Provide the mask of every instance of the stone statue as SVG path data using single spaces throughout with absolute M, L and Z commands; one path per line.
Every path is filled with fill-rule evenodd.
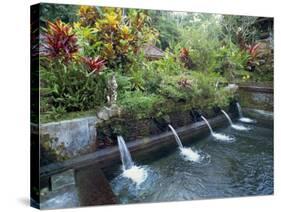
M 107 89 L 106 87 L 107 97 L 106 95 L 108 105 L 103 107 L 97 112 L 97 116 L 101 121 L 105 121 L 110 119 L 111 117 L 118 116 L 121 114 L 121 109 L 118 107 L 117 102 L 117 90 L 118 86 L 115 75 L 114 74 L 108 79 L 107 84 Z
M 110 108 L 111 106 L 116 104 L 117 100 L 117 90 L 118 86 L 115 75 L 114 74 L 108 79 L 107 84 L 107 101 Z

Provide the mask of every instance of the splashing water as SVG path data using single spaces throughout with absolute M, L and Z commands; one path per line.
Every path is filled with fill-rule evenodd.
M 227 113 L 223 110 L 220 111 L 225 115 L 229 122 L 232 128 L 238 130 L 248 130 L 250 129 L 242 125 L 233 124 L 232 120 L 231 119 Z
M 239 118 L 239 121 L 246 123 L 255 123 L 256 121 L 252 119 L 245 117 L 241 117 L 243 118 Z
M 273 112 L 262 110 L 254 109 L 253 111 L 261 115 L 269 117 L 273 117 Z
M 123 171 L 122 176 L 130 179 L 135 183 L 136 183 L 137 186 L 144 182 L 147 178 L 148 175 L 146 170 L 142 167 L 138 166 L 134 166 L 129 169 Z
M 212 135 L 216 140 L 230 142 L 234 142 L 235 140 L 235 138 L 221 133 L 213 133 Z
M 180 150 L 182 156 L 184 156 L 184 158 L 190 161 L 196 162 L 200 162 L 202 160 L 201 156 L 198 152 L 191 149 L 192 148 L 187 148 L 183 147 L 182 143 L 175 129 L 170 125 L 168 125 L 171 130 L 173 133 Z
M 204 121 L 208 127 L 212 136 L 217 140 L 223 141 L 232 142 L 235 140 L 234 137 L 229 136 L 224 134 L 219 133 L 215 133 L 209 123 L 207 119 L 203 116 L 200 117 L 204 120 Z
M 159 179 L 159 174 L 157 169 L 151 168 L 151 166 L 143 165 L 140 167 L 136 167 L 132 168 L 132 171 L 126 171 L 124 175 L 124 173 L 118 175 L 114 178 L 110 182 L 112 190 L 116 196 L 123 195 L 127 195 L 122 197 L 122 201 L 127 202 L 127 199 L 128 200 L 126 196 L 129 195 L 137 199 L 141 200 L 141 196 L 145 194 L 148 190 L 152 188 L 156 182 L 157 179 Z
M 239 121 L 246 123 L 254 123 L 257 121 L 254 120 L 243 116 L 242 109 L 239 103 L 237 102 L 236 101 L 237 110 L 238 108 L 239 117 Z
M 122 167 L 123 171 L 122 176 L 130 179 L 135 183 L 138 185 L 139 185 L 146 180 L 147 176 L 147 172 L 144 168 L 134 165 L 134 162 L 133 162 L 129 151 L 122 136 L 117 136 L 118 144 L 119 149 L 122 163 Z
M 200 154 L 196 151 L 194 151 L 190 148 L 180 148 L 181 153 L 185 158 L 185 159 L 195 162 L 200 162 L 202 159 Z
M 242 125 L 232 124 L 234 125 L 231 125 L 232 128 L 237 130 L 246 131 L 251 129 L 248 127 L 246 127 Z

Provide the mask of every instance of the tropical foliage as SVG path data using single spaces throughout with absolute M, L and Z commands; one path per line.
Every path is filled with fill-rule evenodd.
M 155 43 L 157 36 L 157 31 L 150 26 L 151 19 L 144 11 L 138 10 L 127 10 L 127 16 L 122 15 L 122 9 L 117 8 L 100 8 L 89 6 L 81 6 L 78 13 L 80 18 L 78 22 L 74 23 L 74 27 L 76 32 L 79 37 L 79 42 L 81 46 L 83 54 L 88 56 L 99 55 L 106 60 L 108 67 L 115 68 L 120 66 L 126 68 L 130 63 L 130 55 L 134 55 L 139 51 L 141 46 L 146 43 Z
M 53 23 L 48 21 L 47 24 L 47 29 L 44 29 L 45 33 L 43 38 L 42 51 L 40 55 L 49 57 L 51 59 L 59 59 L 65 61 L 63 62 L 67 62 L 72 59 L 73 59 L 75 55 L 78 51 L 77 39 L 73 32 L 71 27 L 64 23 L 60 20 L 57 20 L 57 21 Z
M 42 97 L 41 106 L 41 112 L 46 113 L 47 119 L 54 118 L 59 118 L 59 116 L 67 112 L 82 111 L 93 109 L 102 104 L 105 104 L 106 100 L 105 86 L 106 82 L 105 74 L 98 74 L 100 75 L 92 74 L 89 75 L 88 68 L 83 64 L 79 62 L 73 62 L 68 64 L 60 63 L 52 63 L 47 66 L 41 66 L 40 70 L 41 76 L 41 93 Z
M 241 82 L 249 80 L 272 79 L 272 72 L 264 70 L 263 66 L 270 65 L 266 70 L 271 70 L 272 60 L 263 58 L 265 54 L 257 40 L 258 29 L 254 24 L 257 19 L 252 17 L 214 15 L 208 14 L 149 11 L 142 10 L 86 6 L 77 6 L 69 8 L 69 17 L 58 15 L 60 11 L 66 11 L 67 6 L 60 7 L 57 11 L 45 5 L 43 17 L 51 16 L 50 20 L 43 20 L 41 32 L 40 60 L 41 86 L 41 112 L 47 121 L 60 119 L 66 114 L 76 112 L 94 111 L 101 107 L 107 105 L 108 91 L 108 80 L 114 76 L 117 82 L 117 103 L 124 113 L 138 119 L 160 116 L 181 105 L 187 108 L 203 108 L 222 107 L 228 105 L 235 95 L 233 90 L 225 89 L 226 85 L 231 82 Z M 157 46 L 163 50 L 163 56 L 157 60 L 150 60 L 143 50 L 145 45 L 152 45 Z M 267 55 L 271 55 L 270 51 Z

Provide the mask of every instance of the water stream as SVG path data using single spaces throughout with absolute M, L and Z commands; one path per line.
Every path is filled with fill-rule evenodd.
M 195 162 L 200 162 L 202 158 L 201 158 L 200 154 L 196 151 L 195 151 L 190 148 L 183 147 L 183 145 L 175 129 L 170 125 L 168 125 L 171 130 L 173 133 L 177 143 L 180 149 L 181 153 L 181 155 L 183 155 L 185 159 Z
M 249 130 L 249 128 L 242 125 L 234 124 L 233 123 L 231 119 L 227 113 L 223 110 L 220 111 L 225 115 L 225 116 L 228 120 L 232 128 L 238 130 Z
M 204 120 L 204 121 L 208 127 L 212 136 L 217 140 L 222 141 L 233 142 L 235 140 L 234 137 L 229 136 L 221 133 L 215 133 L 212 128 L 207 119 L 203 116 L 200 117 Z
M 147 172 L 144 168 L 140 166 L 136 166 L 133 161 L 130 153 L 122 136 L 117 136 L 118 146 L 121 158 L 123 171 L 122 176 L 130 179 L 135 183 L 138 185 L 139 185 L 146 180 L 147 176 Z
M 177 143 L 179 147 L 179 148 L 183 148 L 182 142 L 181 141 L 175 129 L 169 124 L 168 126 L 171 130 L 173 133 Z
M 247 117 L 244 117 L 242 111 L 242 109 L 239 103 L 237 101 L 236 105 L 238 110 L 239 116 L 239 121 L 246 123 L 255 123 L 256 121 Z

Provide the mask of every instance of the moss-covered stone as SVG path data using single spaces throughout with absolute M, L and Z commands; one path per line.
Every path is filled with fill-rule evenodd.
M 274 103 L 273 98 L 273 94 L 271 93 L 265 93 L 255 92 L 240 90 L 239 93 L 239 101 L 242 107 L 252 108 L 270 111 L 274 110 L 273 109 Z
M 168 130 L 168 124 L 170 124 L 174 127 L 177 128 L 185 126 L 201 120 L 202 119 L 194 120 L 192 117 L 190 106 L 182 103 L 167 105 L 164 112 L 160 115 L 155 113 L 155 116 L 140 119 L 129 114 L 124 114 L 120 117 L 114 117 L 109 120 L 101 122 L 97 124 L 97 143 L 100 149 L 110 145 L 116 145 L 117 141 L 116 137 L 119 135 L 122 135 L 126 141 L 131 141 L 142 138 L 150 136 L 159 134 Z M 212 118 L 216 116 L 221 114 L 220 108 L 205 108 L 203 109 L 197 109 L 198 113 L 203 115 L 207 118 Z M 228 112 L 230 111 L 233 113 L 236 109 L 230 106 L 221 108 Z

